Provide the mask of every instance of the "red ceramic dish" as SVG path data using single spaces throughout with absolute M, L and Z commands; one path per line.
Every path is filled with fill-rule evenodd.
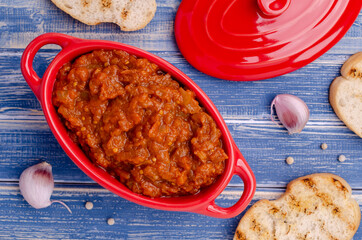
M 189 78 L 174 66 L 162 59 L 154 55 L 140 49 L 127 45 L 115 42 L 96 40 L 85 40 L 58 33 L 48 33 L 40 36 L 33 40 L 24 51 L 21 61 L 21 69 L 25 79 L 40 102 L 47 121 L 52 131 L 59 143 L 67 154 L 79 168 L 95 181 L 112 192 L 128 200 L 144 206 L 163 210 L 192 212 L 219 218 L 231 218 L 241 213 L 246 207 L 251 200 L 254 194 L 256 186 L 255 178 L 250 168 L 235 144 L 227 127 L 220 114 L 214 105 L 204 92 Z M 169 73 L 178 81 L 183 84 L 196 93 L 197 98 L 211 116 L 212 116 L 222 133 L 222 139 L 229 158 L 226 162 L 224 173 L 217 179 L 215 183 L 207 188 L 201 190 L 198 194 L 189 196 L 168 198 L 151 198 L 134 193 L 103 170 L 93 165 L 80 148 L 68 136 L 67 131 L 58 117 L 55 109 L 52 104 L 52 92 L 57 73 L 63 64 L 72 60 L 81 55 L 97 49 L 119 49 L 142 58 L 146 58 L 157 65 L 164 71 Z M 241 197 L 236 204 L 228 208 L 223 208 L 216 205 L 214 201 L 217 197 L 225 188 L 231 179 L 233 175 L 238 175 L 244 183 L 244 191 Z M 47 44 L 56 44 L 61 46 L 62 50 L 54 59 L 46 70 L 42 78 L 39 78 L 31 66 L 35 55 L 40 48 Z
M 209 75 L 222 79 L 240 81 L 260 80 L 278 76 L 298 69 L 310 63 L 323 54 L 338 42 L 352 25 L 361 10 L 362 0 L 211 0 L 183 0 L 180 5 L 175 20 L 175 37 L 180 50 L 186 59 L 197 69 Z

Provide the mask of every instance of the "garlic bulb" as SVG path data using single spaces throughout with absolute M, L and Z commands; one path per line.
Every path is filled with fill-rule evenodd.
M 20 177 L 19 183 L 20 191 L 26 201 L 33 207 L 37 209 L 44 208 L 50 206 L 52 203 L 57 202 L 61 204 L 71 213 L 71 211 L 68 206 L 64 203 L 60 201 L 55 200 L 51 201 L 50 198 L 52 194 L 54 187 L 54 182 L 52 173 L 52 169 L 51 165 L 45 162 L 40 163 L 28 168 L 24 170 Z
M 276 113 L 283 126 L 287 129 L 289 134 L 300 133 L 305 126 L 309 119 L 309 114 L 310 116 L 309 110 L 307 106 L 304 101 L 297 97 L 293 95 L 287 94 L 280 94 L 275 97 L 271 104 L 271 117 L 273 122 L 275 122 L 273 118 L 273 107 L 275 107 Z

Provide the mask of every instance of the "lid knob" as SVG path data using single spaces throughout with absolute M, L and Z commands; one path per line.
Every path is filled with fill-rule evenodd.
M 286 11 L 287 8 L 289 7 L 291 0 L 258 0 L 258 3 L 259 7 L 263 13 L 267 16 L 269 16 L 274 17 L 279 15 Z

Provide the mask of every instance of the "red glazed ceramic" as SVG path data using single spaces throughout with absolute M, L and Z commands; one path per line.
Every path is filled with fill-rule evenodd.
M 209 75 L 226 80 L 247 81 L 265 79 L 281 75 L 303 67 L 323 54 L 341 39 L 353 23 L 361 10 L 362 0 L 183 0 L 180 5 L 175 19 L 175 32 L 176 40 L 180 50 L 186 59 L 197 69 Z
M 21 69 L 25 79 L 40 102 L 47 121 L 54 135 L 64 150 L 77 166 L 96 182 L 118 195 L 128 200 L 144 206 L 163 210 L 192 212 L 219 218 L 231 218 L 241 213 L 246 207 L 251 200 L 254 194 L 256 186 L 255 178 L 250 168 L 234 142 L 228 129 L 220 114 L 214 105 L 204 92 L 188 77 L 174 66 L 162 59 L 152 54 L 142 50 L 125 44 L 107 41 L 95 40 L 85 40 L 58 33 L 48 33 L 40 36 L 33 40 L 24 51 L 21 61 Z M 198 99 L 215 121 L 222 133 L 222 140 L 229 158 L 226 162 L 224 173 L 217 179 L 215 183 L 207 188 L 201 190 L 198 194 L 189 196 L 164 198 L 151 198 L 134 193 L 103 170 L 93 165 L 80 148 L 68 136 L 67 131 L 58 117 L 55 109 L 52 104 L 52 92 L 57 73 L 63 64 L 72 60 L 81 55 L 96 49 L 115 49 L 122 50 L 142 58 L 146 58 L 157 65 L 164 71 L 169 73 L 178 81 L 196 93 Z M 232 206 L 227 208 L 223 208 L 215 204 L 215 200 L 228 184 L 233 175 L 238 175 L 244 183 L 244 190 L 240 199 Z M 59 45 L 63 48 L 47 68 L 42 78 L 38 77 L 32 67 L 34 57 L 39 49 L 46 44 L 55 44 Z

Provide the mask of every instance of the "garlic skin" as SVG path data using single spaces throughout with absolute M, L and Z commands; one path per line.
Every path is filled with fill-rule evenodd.
M 68 206 L 64 203 L 60 201 L 55 200 L 51 201 L 50 198 L 52 194 L 54 187 L 54 181 L 52 173 L 52 166 L 45 162 L 43 162 L 30 167 L 23 171 L 20 177 L 19 182 L 20 191 L 26 201 L 33 207 L 37 209 L 44 208 L 50 206 L 54 202 L 60 203 L 67 208 L 67 209 L 71 214 L 71 211 Z
M 273 116 L 273 107 L 275 107 L 276 113 L 280 121 L 287 130 L 289 134 L 300 133 L 307 123 L 309 119 L 310 113 L 308 107 L 303 100 L 293 95 L 289 94 L 280 94 L 275 97 L 271 104 L 271 120 L 275 123 Z

